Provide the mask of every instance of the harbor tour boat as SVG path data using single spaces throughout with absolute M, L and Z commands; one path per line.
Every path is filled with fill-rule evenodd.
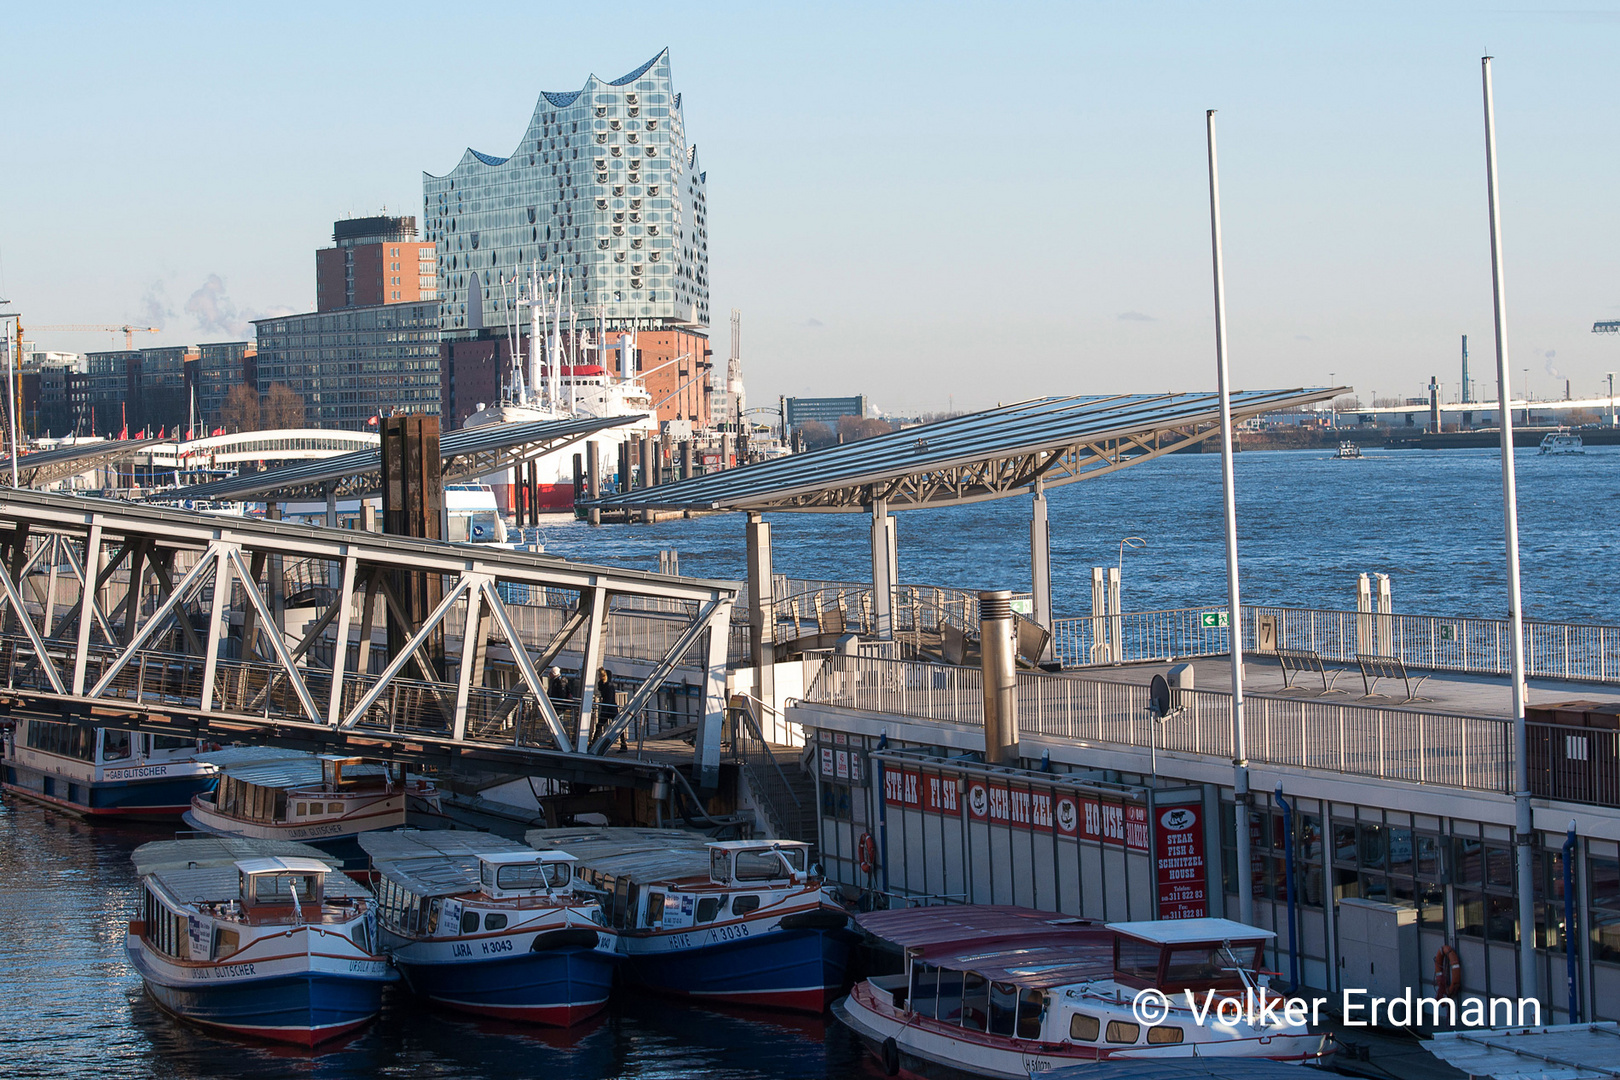
M 1341 441 L 1338 445 L 1334 458 L 1341 459 L 1360 459 L 1363 455 L 1360 445 L 1352 441 Z
M 843 989 L 851 947 L 857 941 L 846 912 L 809 863 L 809 844 L 783 840 L 711 841 L 700 835 L 673 829 L 531 829 L 525 839 L 536 849 L 565 851 L 579 858 L 578 877 L 600 892 L 608 926 L 617 932 L 628 979 L 656 991 L 716 1002 L 818 1013 Z
M 439 794 L 433 782 L 405 775 L 395 767 L 351 757 L 321 755 L 259 747 L 237 747 L 204 755 L 204 759 L 220 767 L 218 787 L 194 797 L 184 819 L 190 827 L 212 835 L 305 842 L 340 860 L 343 871 L 364 877 L 368 872 L 367 858 L 356 839 L 361 833 L 405 827 L 408 820 L 418 824 L 443 821 Z
M 164 1009 L 188 1021 L 226 1032 L 311 1047 L 357 1029 L 378 1014 L 384 985 L 396 977 L 375 944 L 375 910 L 371 892 L 344 875 L 318 850 L 296 843 L 228 838 L 147 842 L 132 855 L 142 889 L 140 916 L 129 923 L 125 951 L 153 999 Z
M 1225 919 L 1207 918 L 1107 924 L 1023 908 L 996 906 L 944 906 L 874 912 L 857 918 L 864 930 L 901 948 L 904 972 L 865 980 L 832 1009 L 879 1058 L 887 1076 L 905 1070 L 921 1076 L 978 1076 L 1022 1080 L 1033 1072 L 1109 1060 L 1232 1056 L 1303 1062 L 1325 1053 L 1325 1038 L 1249 1003 L 1276 999 L 1260 970 L 1262 950 L 1274 933 Z M 1167 1006 L 1151 1025 L 1132 1008 L 1138 993 L 1157 990 Z M 1238 1000 L 1244 1011 L 1233 1024 L 1219 1011 L 1222 1000 Z
M 170 820 L 179 818 L 190 805 L 193 797 L 213 787 L 218 769 L 197 759 L 202 748 L 197 740 L 90 727 L 23 717 L 17 719 L 4 744 L 3 781 L 4 791 L 72 813 L 97 820 Z
M 1539 455 L 1575 455 L 1584 454 L 1584 442 L 1580 435 L 1563 428 L 1545 435 L 1539 446 Z
M 408 831 L 363 833 L 358 840 L 372 860 L 380 909 L 381 944 L 413 993 L 453 1010 L 494 1018 L 569 1027 L 605 1008 L 619 956 L 615 936 L 604 928 L 600 903 L 574 891 L 572 856 L 560 851 L 541 851 L 490 834 L 458 830 Z

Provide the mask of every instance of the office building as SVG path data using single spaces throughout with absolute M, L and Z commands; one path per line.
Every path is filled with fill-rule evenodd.
M 812 398 L 804 397 L 789 397 L 784 400 L 784 419 L 790 431 L 796 429 L 799 424 L 809 421 L 816 421 L 836 430 L 840 419 L 847 416 L 864 417 L 869 410 L 869 402 L 865 394 L 848 397 Z
M 209 343 L 197 346 L 198 366 L 195 380 L 197 411 L 204 425 L 211 430 L 222 423 L 225 403 L 232 386 L 241 385 L 257 388 L 257 351 L 254 342 Z
M 380 216 L 336 221 L 333 230 L 334 247 L 317 250 L 317 311 L 324 312 L 336 309 L 398 303 L 413 303 L 436 298 L 436 274 L 433 244 L 418 241 L 415 217 Z
M 438 304 L 428 301 L 345 308 L 255 321 L 257 347 L 256 374 L 258 392 L 266 394 L 272 384 L 283 383 L 303 399 L 306 426 L 364 430 L 372 418 L 399 413 L 439 413 L 440 407 Z

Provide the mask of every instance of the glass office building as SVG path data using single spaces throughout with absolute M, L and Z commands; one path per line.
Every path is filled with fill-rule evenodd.
M 592 75 L 580 91 L 542 94 L 519 146 L 504 158 L 469 150 L 447 176 L 423 175 L 425 239 L 436 243 L 441 328 L 450 334 L 509 325 L 515 277 L 526 278 L 531 264 L 549 281 L 561 274 L 582 324 L 603 316 L 611 327 L 704 327 L 710 321 L 705 178 L 685 131 L 680 97 L 672 88 L 667 49 L 642 67 L 608 83 Z
M 438 306 L 430 301 L 346 308 L 255 321 L 257 389 L 264 395 L 272 384 L 284 383 L 304 399 L 307 426 L 364 430 L 372 417 L 397 413 L 438 413 L 440 405 Z

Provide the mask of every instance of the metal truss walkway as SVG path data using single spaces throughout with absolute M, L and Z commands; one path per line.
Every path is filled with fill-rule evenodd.
M 509 550 L 210 515 L 71 496 L 0 490 L 0 697 L 19 709 L 102 725 L 226 739 L 290 741 L 331 747 L 548 764 L 584 777 L 601 773 L 602 755 L 623 733 L 654 718 L 667 699 L 696 697 L 696 779 L 711 784 L 720 765 L 729 623 L 738 585 L 585 565 Z M 612 668 L 623 698 L 615 718 L 595 722 L 595 672 Z M 402 597 L 423 585 L 436 602 L 421 625 L 410 625 Z M 572 693 L 542 681 L 542 673 L 561 665 L 577 680 Z

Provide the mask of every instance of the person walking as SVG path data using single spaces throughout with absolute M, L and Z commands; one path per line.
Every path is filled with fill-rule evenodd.
M 612 674 L 607 667 L 599 669 L 595 688 L 597 731 L 606 730 L 617 717 L 618 711 L 617 693 L 614 687 Z M 620 731 L 619 747 L 622 752 L 627 750 L 625 733 Z

